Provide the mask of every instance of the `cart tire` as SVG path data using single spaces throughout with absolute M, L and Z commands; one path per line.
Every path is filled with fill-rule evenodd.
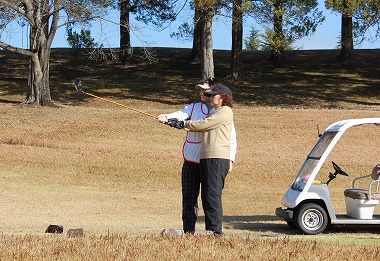
M 317 204 L 313 203 L 309 203 L 302 206 L 298 211 L 296 219 L 296 223 L 299 229 L 305 234 L 313 235 L 321 233 L 325 230 L 328 224 L 328 217 L 326 212 L 324 208 Z

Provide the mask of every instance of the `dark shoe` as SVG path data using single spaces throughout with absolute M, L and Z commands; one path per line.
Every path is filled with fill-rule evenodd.
M 214 232 L 214 237 L 219 238 L 225 237 L 224 236 L 224 234 L 222 233 L 218 233 Z
M 184 230 L 184 234 L 189 235 L 194 235 L 195 231 L 196 230 Z

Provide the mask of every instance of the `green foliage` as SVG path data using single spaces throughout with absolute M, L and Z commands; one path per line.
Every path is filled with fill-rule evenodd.
M 260 45 L 259 34 L 258 30 L 257 30 L 253 27 L 251 27 L 249 36 L 245 39 L 244 38 L 244 42 L 245 48 L 246 50 L 255 51 L 259 50 Z
M 194 4 L 199 8 L 207 8 L 220 4 L 221 1 L 219 0 L 194 0 Z
M 71 48 L 94 48 L 98 46 L 98 44 L 94 42 L 94 38 L 91 37 L 91 33 L 90 30 L 81 29 L 80 34 L 79 34 L 71 28 L 67 28 L 67 41 Z
M 368 0 L 325 0 L 325 4 L 328 9 L 331 9 L 337 12 L 344 13 L 349 16 L 353 16 L 361 7 L 365 2 L 368 2 Z
M 296 49 L 293 45 L 295 41 L 294 39 L 284 38 L 278 37 L 278 35 L 273 29 L 267 28 L 265 34 L 261 34 L 260 36 L 263 40 L 260 45 L 260 50 L 267 51 L 272 51 L 275 53 L 281 53 L 283 49 L 287 51 Z
M 353 32 L 354 36 L 358 41 L 360 43 L 365 39 L 365 35 L 369 28 L 375 28 L 375 35 L 368 39 L 370 42 L 380 38 L 380 2 L 376 1 L 372 1 L 362 5 L 362 6 L 354 16 L 353 19 Z
M 259 24 L 263 24 L 267 28 L 275 28 L 272 30 L 267 29 L 265 38 L 266 40 L 265 49 L 267 44 L 271 44 L 274 51 L 278 50 L 287 49 L 294 42 L 302 37 L 312 35 L 316 30 L 318 25 L 322 23 L 325 19 L 321 11 L 318 10 L 318 2 L 315 0 L 290 0 L 286 1 L 274 0 L 266 0 L 253 3 L 251 11 L 250 12 L 256 19 Z
M 326 8 L 350 17 L 352 17 L 353 35 L 355 43 L 359 44 L 366 39 L 370 41 L 374 41 L 380 37 L 380 0 L 325 0 Z M 370 28 L 375 28 L 375 35 L 371 35 L 370 38 L 366 38 L 366 34 Z
M 295 41 L 294 39 L 286 38 L 282 33 L 277 33 L 272 28 L 266 27 L 265 33 L 259 35 L 259 31 L 251 27 L 250 34 L 244 41 L 245 47 L 246 45 L 246 50 L 251 50 L 255 51 L 259 50 L 266 51 L 272 51 L 275 53 L 281 53 L 282 50 L 287 50 L 287 51 L 297 49 L 293 45 Z
M 175 0 L 147 0 L 143 1 L 139 0 L 130 0 L 131 12 L 133 12 L 137 21 L 141 21 L 146 24 L 150 23 L 157 27 L 162 27 L 165 22 L 170 21 L 174 21 L 177 15 L 175 11 L 175 5 L 177 1 Z
M 173 38 L 177 38 L 178 40 L 182 40 L 187 41 L 192 40 L 192 39 L 194 35 L 194 27 L 188 23 L 186 22 L 185 22 L 178 27 L 178 32 L 174 32 L 170 34 L 170 37 Z

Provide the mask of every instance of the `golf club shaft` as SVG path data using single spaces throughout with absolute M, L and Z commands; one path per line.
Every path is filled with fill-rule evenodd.
M 84 90 L 79 91 L 89 96 L 91 96 L 95 98 L 103 100 L 107 102 L 112 103 L 119 106 L 129 109 L 134 111 L 145 115 L 153 118 L 157 119 L 157 116 L 147 113 L 131 107 L 123 104 L 121 104 L 111 100 L 97 96 L 93 94 L 85 92 Z

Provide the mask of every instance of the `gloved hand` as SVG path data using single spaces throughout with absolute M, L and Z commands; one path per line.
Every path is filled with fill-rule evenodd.
M 171 127 L 173 127 L 179 129 L 183 129 L 184 127 L 184 121 L 179 121 L 179 120 L 175 118 L 172 118 L 168 119 L 168 120 L 166 124 L 167 124 Z

